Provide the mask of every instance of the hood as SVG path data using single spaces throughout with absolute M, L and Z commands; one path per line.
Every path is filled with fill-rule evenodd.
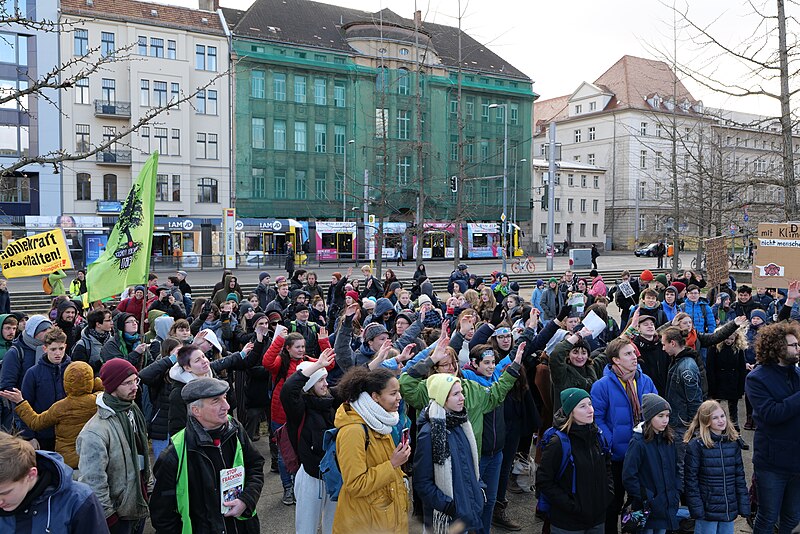
M 341 428 L 347 425 L 354 424 L 364 424 L 365 422 L 361 416 L 347 403 L 340 405 L 335 414 L 334 425 L 337 428 Z
M 553 428 L 561 428 L 566 422 L 568 418 L 564 413 L 562 408 L 559 408 L 553 416 Z
M 602 275 L 598 275 L 592 280 L 592 284 L 594 284 L 598 282 L 603 282 L 603 280 Z
M 169 377 L 174 381 L 186 384 L 197 378 L 196 376 L 182 368 L 177 362 L 169 369 Z
M 643 434 L 643 432 L 644 422 L 640 422 L 634 427 L 633 432 L 637 434 Z
M 373 315 L 376 317 L 380 317 L 385 313 L 391 311 L 395 311 L 391 302 L 388 298 L 379 298 L 376 303 L 375 310 L 374 308 Z
M 65 300 L 60 303 L 57 308 L 57 320 L 60 320 L 62 315 L 64 311 L 71 308 L 76 311 L 76 319 L 79 312 L 77 306 L 73 302 L 69 300 Z
M 65 371 L 63 378 L 64 389 L 68 397 L 78 397 L 84 395 L 91 394 L 94 389 L 94 372 L 90 365 L 81 361 L 70 362 Z
M 45 322 L 49 323 L 48 329 L 52 324 L 49 318 L 42 315 L 34 315 L 29 318 L 26 324 L 25 329 L 25 333 L 32 338 L 34 337 L 37 329 L 41 323 Z
M 126 312 L 122 312 L 117 315 L 114 321 L 115 327 L 117 332 L 124 332 L 124 327 L 125 323 L 129 317 L 134 317 L 133 315 Z
M 73 482 L 72 477 L 73 473 L 73 469 L 64 463 L 62 458 L 58 453 L 41 450 L 36 450 L 36 457 L 37 469 L 41 471 L 46 471 L 50 473 L 52 477 L 53 485 L 49 486 L 35 501 L 37 503 L 42 502 L 59 492 L 69 493 Z M 53 511 L 53 514 L 60 514 L 60 512 Z M 50 513 L 49 506 L 48 513 Z
M 176 320 L 172 317 L 167 315 L 161 315 L 156 318 L 152 323 L 151 329 L 153 329 L 156 336 L 162 340 L 167 339 L 170 329 Z
M 420 289 L 422 293 L 432 298 L 433 298 L 433 286 L 430 281 L 426 279 L 421 285 L 420 283 Z
M 283 316 L 283 308 L 279 302 L 276 301 L 278 300 L 274 300 L 269 303 L 264 311 L 268 316 L 270 312 L 275 311 L 279 313 Z

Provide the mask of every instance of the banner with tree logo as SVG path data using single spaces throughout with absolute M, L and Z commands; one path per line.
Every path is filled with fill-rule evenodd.
M 121 208 L 118 220 L 111 233 L 105 250 L 97 260 L 88 266 L 87 278 L 88 298 L 90 302 L 119 294 L 127 287 L 133 285 L 146 284 L 149 273 L 154 222 L 154 210 L 158 161 L 158 153 L 154 152 L 144 165 Z

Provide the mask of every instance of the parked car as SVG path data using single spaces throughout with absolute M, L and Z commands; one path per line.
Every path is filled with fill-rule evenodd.
M 636 257 L 653 257 L 656 255 L 656 251 L 659 244 L 657 243 L 652 243 L 648 245 L 635 250 L 634 253 Z

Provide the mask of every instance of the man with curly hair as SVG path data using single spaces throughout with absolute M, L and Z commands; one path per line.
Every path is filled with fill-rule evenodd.
M 778 534 L 791 534 L 800 521 L 800 456 L 796 452 L 800 446 L 800 369 L 797 365 L 800 355 L 800 327 L 797 323 L 783 321 L 761 328 L 755 344 L 757 367 L 747 376 L 745 389 L 753 408 L 753 417 L 756 423 L 753 460 L 759 499 L 759 505 L 754 525 L 754 534 L 772 534 L 775 523 L 779 522 Z

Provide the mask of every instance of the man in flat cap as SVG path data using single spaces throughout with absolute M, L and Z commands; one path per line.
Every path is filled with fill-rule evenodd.
M 225 398 L 229 387 L 227 382 L 213 378 L 198 378 L 185 385 L 181 393 L 183 400 L 187 403 L 188 417 L 186 428 L 173 436 L 170 444 L 159 457 L 154 467 L 155 485 L 150 503 L 151 522 L 157 533 L 180 533 L 189 522 L 193 534 L 226 532 L 233 533 L 259 533 L 260 527 L 255 511 L 264 483 L 263 467 L 264 459 L 254 447 L 242 425 L 228 416 L 229 406 Z M 228 481 L 240 476 L 243 468 L 243 483 L 228 489 Z

